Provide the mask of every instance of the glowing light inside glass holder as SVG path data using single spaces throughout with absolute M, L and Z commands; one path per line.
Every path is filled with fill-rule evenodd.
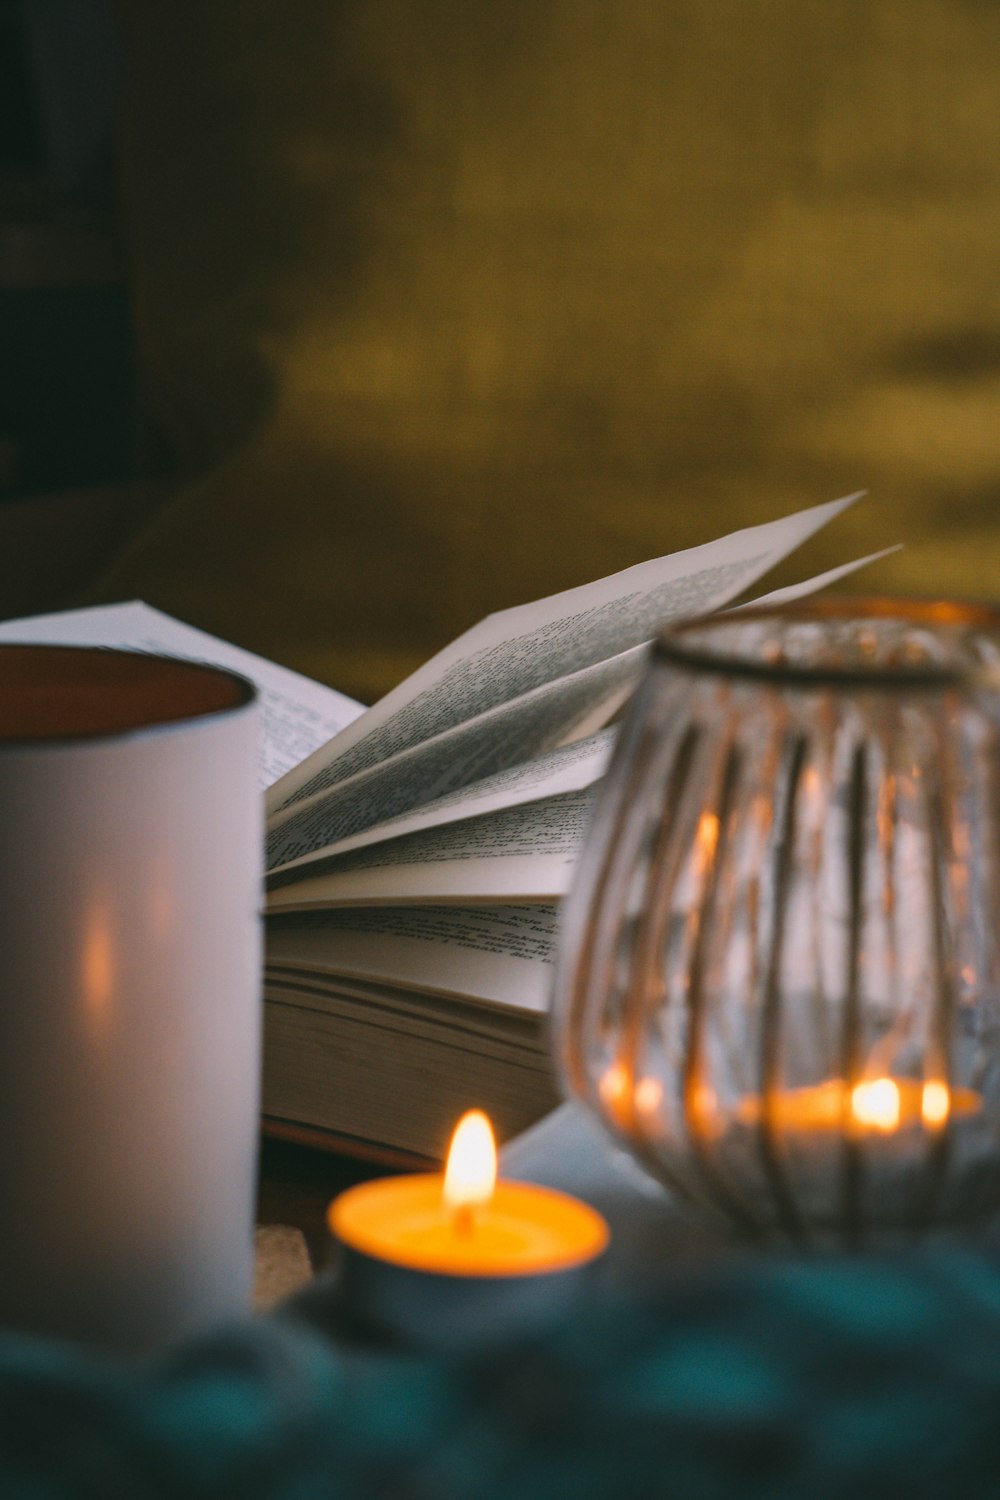
M 847 1132 L 853 1135 L 890 1135 L 918 1125 L 929 1131 L 941 1130 L 953 1116 L 971 1116 L 981 1108 L 981 1097 L 971 1089 L 950 1089 L 943 1081 L 920 1081 L 880 1076 L 849 1086 L 836 1079 L 815 1086 L 776 1092 L 768 1101 L 753 1097 L 742 1102 L 735 1117 L 744 1124 L 764 1123 L 775 1132 Z
M 898 1128 L 900 1121 L 900 1093 L 898 1085 L 890 1078 L 884 1077 L 856 1084 L 851 1092 L 850 1107 L 852 1121 L 860 1125 L 888 1132 Z

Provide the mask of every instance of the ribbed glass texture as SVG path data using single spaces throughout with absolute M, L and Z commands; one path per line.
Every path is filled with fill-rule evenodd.
M 971 606 L 878 599 L 837 599 L 720 616 L 671 628 L 658 641 L 623 726 L 563 917 L 552 1018 L 552 1044 L 566 1092 L 584 1102 L 645 1167 L 696 1208 L 758 1238 L 822 1245 L 883 1244 L 982 1226 L 1000 1210 L 1000 612 Z

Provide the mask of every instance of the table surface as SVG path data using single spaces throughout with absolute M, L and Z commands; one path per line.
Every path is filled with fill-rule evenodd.
M 318 1272 L 329 1263 L 332 1249 L 325 1220 L 328 1203 L 340 1192 L 357 1182 L 385 1174 L 388 1169 L 371 1161 L 364 1161 L 282 1140 L 264 1137 L 261 1143 L 256 1221 L 261 1226 L 284 1225 L 298 1229 L 303 1236 L 313 1270 Z

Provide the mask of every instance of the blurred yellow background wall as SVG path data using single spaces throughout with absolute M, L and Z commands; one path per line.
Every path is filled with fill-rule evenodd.
M 94 597 L 136 596 L 365 698 L 373 698 L 481 614 L 859 487 L 871 495 L 808 552 L 814 568 L 902 539 L 907 550 L 865 580 L 882 588 L 1000 596 L 1000 7 L 968 0 L 413 0 L 175 0 L 164 6 L 121 0 L 129 69 L 123 172 L 132 284 L 148 400 L 186 476 L 181 491 L 103 576 Z

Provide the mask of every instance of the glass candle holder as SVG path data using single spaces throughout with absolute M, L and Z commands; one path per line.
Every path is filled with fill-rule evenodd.
M 553 1049 L 566 1093 L 582 1101 L 650 1172 L 698 1210 L 756 1237 L 816 1246 L 881 1244 L 978 1229 L 1000 1212 L 1000 611 L 952 603 L 840 598 L 722 615 L 674 626 L 661 634 L 623 724 L 563 916 L 552 1016 Z

